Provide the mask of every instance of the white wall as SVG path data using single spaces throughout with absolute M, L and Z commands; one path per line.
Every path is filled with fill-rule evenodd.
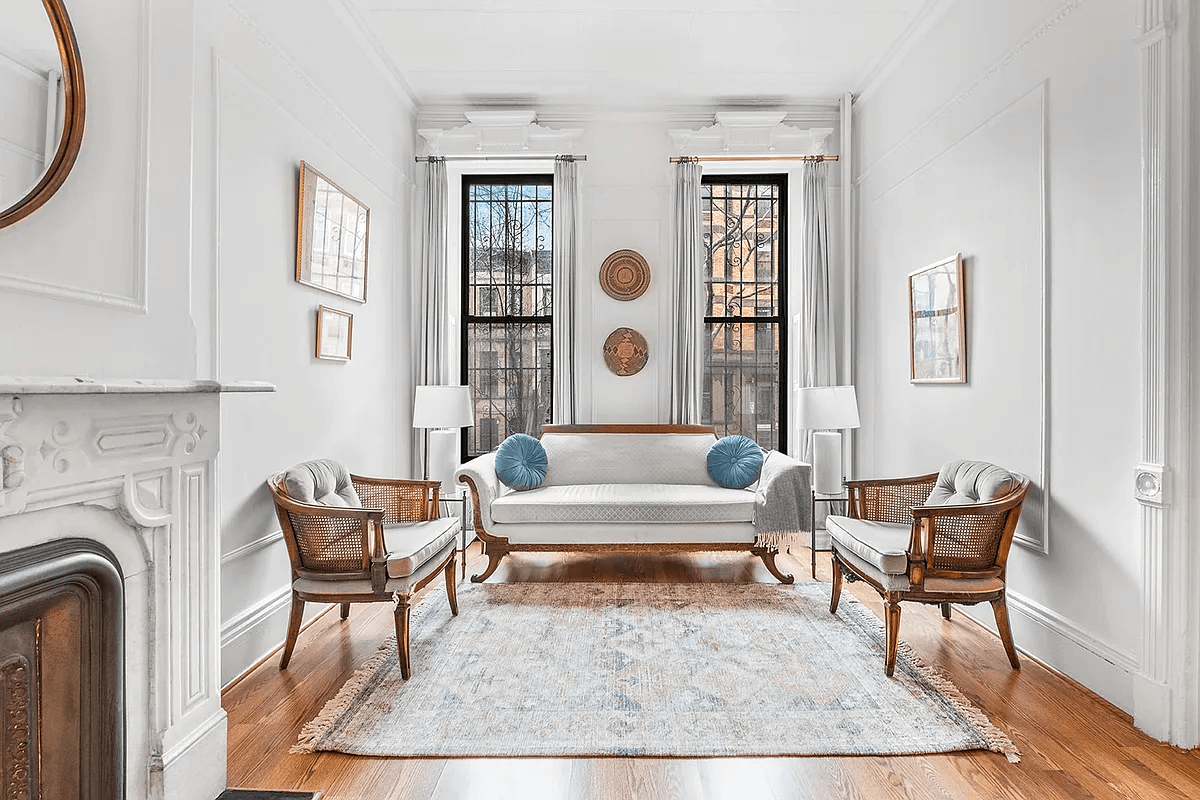
M 538 111 L 538 124 L 557 129 L 576 128 L 585 131 L 574 151 L 588 156 L 581 166 L 581 258 L 577 315 L 580 422 L 665 422 L 668 417 L 668 329 L 671 244 L 671 169 L 672 143 L 667 131 L 674 129 L 696 129 L 712 124 L 712 109 L 682 117 L 644 113 L 599 113 L 559 117 L 550 109 Z M 447 166 L 450 210 L 449 255 L 455 338 L 459 332 L 458 281 L 461 270 L 460 251 L 461 178 L 463 174 L 552 172 L 552 161 L 506 162 L 449 162 Z M 798 311 L 802 193 L 800 162 L 760 162 L 749 164 L 704 164 L 704 174 L 784 173 L 788 175 L 789 252 L 792 274 L 788 316 Z M 608 296 L 599 284 L 599 268 L 609 253 L 622 248 L 635 249 L 645 257 L 652 271 L 649 287 L 640 298 L 620 302 Z M 635 376 L 617 377 L 604 364 L 602 346 L 614 328 L 629 326 L 645 335 L 650 353 L 646 367 Z M 834 298 L 841 298 L 841 179 L 838 164 L 830 164 L 829 216 Z M 830 152 L 837 152 L 837 110 L 832 108 L 820 120 L 787 118 L 785 124 L 800 127 L 835 127 L 828 141 Z M 464 121 L 459 117 L 432 116 L 419 119 L 419 127 L 451 127 Z
M 1036 0 L 1003 3 L 961 0 L 950 5 L 921 41 L 855 104 L 859 223 L 858 360 L 856 376 L 865 417 L 857 450 L 859 476 L 918 474 L 953 458 L 983 458 L 1029 474 L 1035 485 L 1018 534 L 1038 542 L 1046 531 L 1048 552 L 1015 545 L 1009 562 L 1009 605 L 1017 644 L 1129 711 L 1141 644 L 1139 541 L 1129 476 L 1138 459 L 1140 368 L 1139 329 L 1140 203 L 1139 70 L 1131 2 L 1103 0 L 1061 6 Z M 920 387 L 909 383 L 907 273 L 958 251 L 966 260 L 969 384 Z
M 302 458 L 338 457 L 364 473 L 400 474 L 409 460 L 407 429 L 409 350 L 401 344 L 408 318 L 395 312 L 408 281 L 408 223 L 413 129 L 411 103 L 394 79 L 377 67 L 337 4 L 319 0 L 282 4 L 265 0 L 149 0 L 141 3 L 70 0 L 69 11 L 84 63 L 87 101 L 86 129 L 78 160 L 61 190 L 39 211 L 0 232 L 0 312 L 16 339 L 0 355 L 0 374 L 149 378 L 207 378 L 274 381 L 277 394 L 222 398 L 221 504 L 223 680 L 229 680 L 284 638 L 289 564 L 263 479 Z M 297 176 L 300 159 L 309 161 L 372 208 L 368 302 L 363 305 L 294 282 Z M 345 364 L 314 359 L 315 310 L 319 303 L 354 312 L 354 359 Z
M 338 458 L 360 474 L 408 477 L 409 427 L 400 423 L 408 404 L 410 349 L 403 344 L 410 320 L 395 312 L 402 293 L 407 295 L 408 223 L 412 163 L 412 118 L 402 96 L 372 67 L 361 47 L 325 2 L 308 2 L 300 15 L 267 2 L 246 0 L 241 7 L 216 5 L 208 63 L 213 133 L 207 189 L 214 201 L 217 319 L 212 346 L 215 369 L 224 380 L 269 380 L 278 386 L 277 394 L 227 398 L 223 403 L 223 440 L 220 464 L 222 511 L 222 678 L 231 680 L 284 638 L 290 595 L 288 558 L 264 478 L 306 458 Z M 296 283 L 295 266 L 298 167 L 302 158 L 371 208 L 367 301 L 363 304 Z M 319 304 L 353 313 L 353 359 L 347 363 L 314 358 L 315 313 Z

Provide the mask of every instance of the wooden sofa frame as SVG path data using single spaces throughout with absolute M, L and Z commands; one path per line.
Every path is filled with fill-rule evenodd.
M 493 574 L 505 556 L 511 552 L 581 552 L 590 553 L 648 552 L 655 553 L 688 552 L 745 551 L 761 559 L 769 572 L 783 584 L 793 584 L 793 574 L 783 572 L 776 563 L 777 552 L 748 542 L 713 542 L 691 543 L 676 542 L 650 543 L 640 542 L 618 543 L 512 543 L 505 537 L 497 536 L 485 529 L 481 515 L 478 490 L 470 476 L 462 475 L 457 479 L 469 487 L 474 508 L 475 531 L 490 561 L 484 571 L 471 577 L 472 582 L 480 584 Z M 588 424 L 584 425 L 544 425 L 541 433 L 643 433 L 650 434 L 673 433 L 707 433 L 716 435 L 713 426 L 670 424 Z

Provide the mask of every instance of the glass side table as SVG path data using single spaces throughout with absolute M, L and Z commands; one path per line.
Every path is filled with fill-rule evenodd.
M 842 511 L 847 512 L 848 495 L 842 493 L 832 494 L 824 494 L 813 491 L 811 498 L 811 517 L 810 546 L 812 577 L 816 579 L 816 537 L 817 527 L 816 508 L 818 503 L 843 503 Z
M 460 548 L 462 568 L 462 579 L 466 578 L 467 561 L 466 550 L 469 543 L 467 537 L 467 519 L 468 491 L 466 486 L 452 493 L 444 493 L 439 495 L 440 511 L 449 511 L 449 506 L 458 505 L 456 512 L 460 518 L 460 534 L 461 544 Z M 471 541 L 475 538 L 472 531 Z

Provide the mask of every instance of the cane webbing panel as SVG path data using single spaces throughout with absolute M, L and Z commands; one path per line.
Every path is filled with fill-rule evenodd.
M 363 570 L 363 537 L 364 521 L 357 519 L 305 514 L 287 511 L 295 538 L 300 560 L 300 567 L 307 570 L 321 572 L 349 572 Z
M 868 520 L 882 522 L 911 524 L 913 519 L 911 509 L 924 505 L 936 481 L 932 477 L 928 482 L 857 487 L 862 503 L 862 518 Z
M 431 504 L 429 497 L 429 491 L 425 486 L 390 483 L 354 481 L 354 488 L 365 508 L 383 510 L 383 523 L 387 525 L 400 523 L 425 521 L 431 518 L 430 512 Z
M 962 570 L 983 569 L 994 567 L 1008 512 L 990 516 L 972 515 L 941 517 L 935 519 L 933 550 L 929 559 L 929 568 Z

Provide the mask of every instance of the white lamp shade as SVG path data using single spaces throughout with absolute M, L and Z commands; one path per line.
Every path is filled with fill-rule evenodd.
M 417 386 L 414 405 L 413 428 L 458 428 L 472 426 L 474 422 L 473 407 L 469 386 Z
M 854 386 L 827 386 L 803 388 L 797 391 L 797 422 L 800 427 L 809 430 L 837 430 L 861 427 Z

